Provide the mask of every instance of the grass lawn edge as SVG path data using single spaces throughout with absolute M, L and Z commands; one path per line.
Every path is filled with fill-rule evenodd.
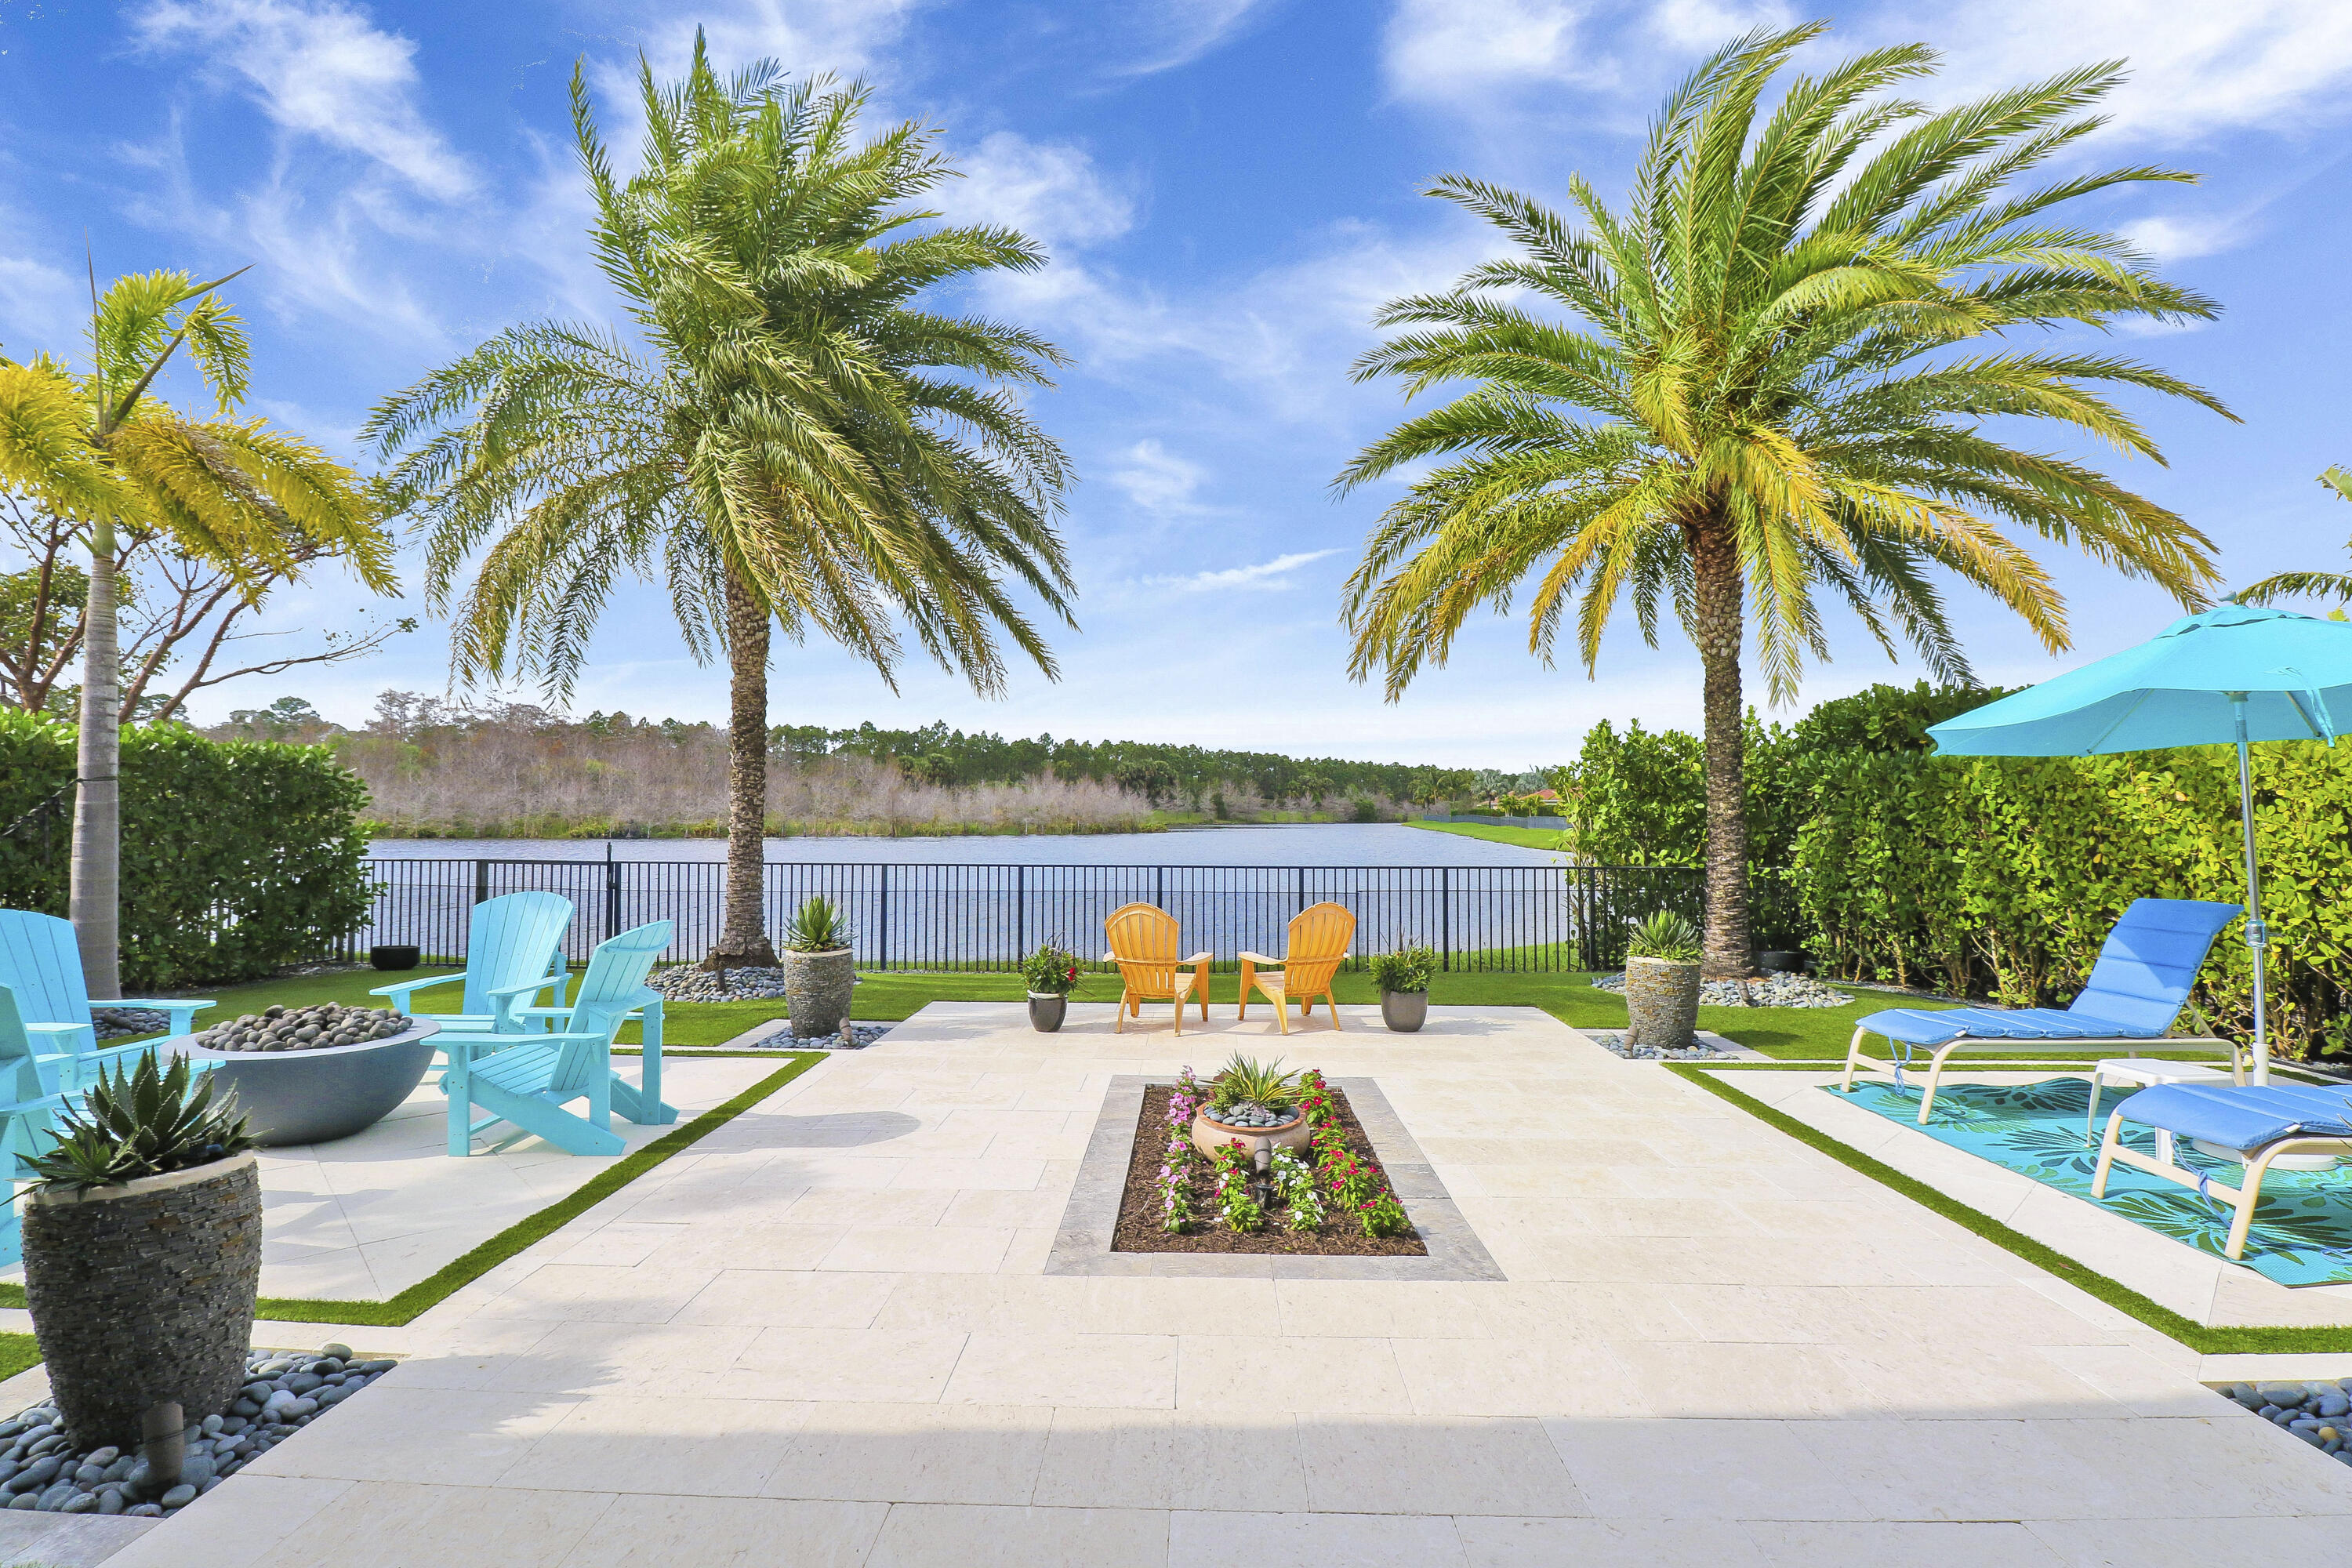
M 783 1066 L 739 1094 L 620 1159 L 569 1194 L 514 1223 L 385 1301 L 260 1298 L 256 1303 L 256 1319 L 289 1322 L 317 1322 L 379 1327 L 403 1327 L 448 1297 L 772 1095 L 827 1057 L 825 1052 L 797 1052 Z M 37 1351 L 22 1366 L 8 1365 L 17 1348 L 5 1341 L 31 1335 L 0 1335 L 0 1375 L 24 1369 L 38 1360 Z M 25 1308 L 25 1288 L 20 1284 L 0 1282 L 0 1306 Z M 771 1056 L 775 1053 L 745 1051 L 728 1055 Z
M 1719 1079 L 1717 1068 L 1696 1064 L 1667 1063 L 1665 1068 L 1853 1171 L 1870 1178 L 2203 1355 L 2352 1352 L 2352 1325 L 2294 1327 L 2201 1325 L 2046 1245 Z M 1748 1063 L 1750 1069 L 1781 1065 Z

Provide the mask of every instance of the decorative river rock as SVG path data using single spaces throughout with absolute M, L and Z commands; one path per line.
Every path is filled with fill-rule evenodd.
M 192 1037 L 192 1045 L 224 1052 L 271 1052 L 324 1048 L 365 1043 L 403 1034 L 415 1026 L 413 1019 L 384 1010 L 327 1003 L 294 1009 L 273 1005 L 257 1015 L 248 1015 L 214 1026 Z

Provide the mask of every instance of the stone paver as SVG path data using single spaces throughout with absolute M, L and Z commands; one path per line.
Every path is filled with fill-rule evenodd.
M 389 1379 L 110 1560 L 121 1568 L 247 1568 L 258 1564 L 824 1564 L 849 1568 L 1066 1564 L 1517 1568 L 1538 1565 L 2198 1565 L 2332 1551 L 2352 1521 L 2352 1472 L 2197 1386 L 2195 1356 L 1650 1064 L 1623 1063 L 1532 1009 L 1439 1009 L 1418 1036 L 1386 1034 L 1370 1008 L 1275 1043 L 1269 1024 L 1110 1033 L 1109 1007 L 1077 1006 L 1062 1034 L 1034 1034 L 1015 1006 L 936 1004 L 870 1051 L 830 1059 L 762 1106 L 386 1341 L 413 1358 Z M 1046 1251 L 1114 1078 L 1213 1067 L 1237 1047 L 1375 1081 L 1507 1278 L 1497 1282 L 1050 1276 Z

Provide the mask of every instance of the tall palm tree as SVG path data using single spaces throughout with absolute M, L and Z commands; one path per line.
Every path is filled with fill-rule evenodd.
M 249 354 L 241 323 L 216 291 L 229 278 L 197 285 L 183 271 L 123 276 L 93 302 L 88 371 L 78 373 L 44 354 L 22 363 L 0 356 L 0 482 L 80 525 L 89 552 L 68 908 L 90 994 L 118 997 L 120 877 L 118 531 L 159 536 L 175 552 L 215 567 L 257 595 L 268 577 L 295 577 L 322 549 L 339 553 L 372 589 L 394 593 L 390 542 L 378 524 L 378 500 L 370 486 L 307 441 L 258 421 L 232 418 L 247 392 Z M 157 380 L 183 347 L 198 369 L 215 416 L 191 418 L 155 392 Z
M 954 173 L 929 130 L 908 122 L 858 142 L 864 88 L 784 82 L 766 61 L 720 80 L 698 40 L 688 76 L 665 88 L 640 64 L 646 129 L 639 172 L 615 174 L 577 69 L 571 90 L 578 150 L 596 206 L 591 246 L 638 328 L 633 342 L 594 326 L 549 321 L 513 328 L 383 404 L 364 434 L 389 458 L 404 503 L 430 523 L 429 593 L 456 610 L 455 663 L 461 679 L 536 677 L 560 700 L 577 679 L 599 612 L 625 574 L 662 580 L 695 658 L 723 649 L 730 668 L 730 848 L 723 929 L 711 964 L 773 963 L 761 910 L 770 639 L 775 626 L 797 643 L 814 629 L 893 676 L 906 626 L 926 652 L 992 695 L 1005 679 L 998 633 L 1052 677 L 1053 658 L 1003 580 L 1013 578 L 1066 622 L 1072 581 L 1053 518 L 1067 477 L 1065 457 L 1027 416 L 1013 389 L 1045 384 L 1053 346 L 1012 325 L 922 310 L 915 298 L 930 285 L 1044 261 L 1033 241 L 1001 226 L 914 226 L 938 216 L 911 205 Z
M 2196 606 L 2213 579 L 2210 540 L 2185 521 L 2078 461 L 2007 444 L 1992 416 L 2047 420 L 2160 462 L 2156 443 L 2104 390 L 2132 387 L 2227 411 L 2210 395 L 2156 368 L 2101 352 L 1971 346 L 2020 327 L 2210 318 L 2210 301 L 2162 280 L 2116 237 L 2044 219 L 2052 207 L 2116 186 L 2189 177 L 2147 166 L 2067 175 L 2021 193 L 2018 179 L 2099 125 L 2083 112 L 2122 79 L 2116 65 L 2086 68 L 1932 114 L 1887 89 L 1931 72 L 1937 56 L 1922 45 L 1871 50 L 1819 76 L 1790 75 L 1768 118 L 1760 105 L 1792 50 L 1824 29 L 1821 24 L 1738 38 L 1703 65 L 1665 100 L 1622 213 L 1571 176 L 1569 218 L 1520 194 L 1453 175 L 1431 189 L 1493 224 L 1518 252 L 1472 269 L 1449 291 L 1391 300 L 1377 321 L 1402 331 L 1357 361 L 1356 377 L 1401 376 L 1412 394 L 1466 381 L 1471 390 L 1402 425 L 1361 452 L 1337 480 L 1342 492 L 1411 465 L 1432 464 L 1382 515 L 1343 600 L 1357 679 L 1380 672 L 1393 700 L 1424 664 L 1442 664 L 1473 608 L 1505 609 L 1530 576 L 1529 648 L 1548 662 L 1565 611 L 1589 673 L 1621 597 L 1654 647 L 1661 605 L 1670 607 L 1701 656 L 1706 770 L 1706 972 L 1751 975 L 1741 722 L 1744 639 L 1750 636 L 1774 700 L 1793 696 L 1805 656 L 1828 657 L 1819 597 L 1847 604 L 1892 658 L 1899 632 L 1943 679 L 1969 670 L 1938 584 L 1942 574 L 1992 595 L 2054 651 L 2069 642 L 2063 602 L 2040 563 L 2001 524 L 2073 547 Z
M 2261 605 L 2282 597 L 2305 594 L 2352 602 L 2352 574 L 2290 571 L 2263 578 L 2234 596 L 2242 603 Z M 2317 477 L 2318 482 L 2347 500 L 2352 500 L 2352 470 L 2339 465 L 2329 467 Z

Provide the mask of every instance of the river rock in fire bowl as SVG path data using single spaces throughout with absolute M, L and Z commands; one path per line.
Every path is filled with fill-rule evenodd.
M 1195 1116 L 1191 1132 L 1195 1145 L 1204 1154 L 1213 1155 L 1217 1148 L 1227 1143 L 1240 1144 L 1254 1154 L 1260 1146 L 1299 1148 L 1307 1146 L 1310 1136 L 1304 1111 L 1294 1107 L 1273 1110 L 1249 1101 L 1220 1110 L 1203 1107 Z
M 171 1048 L 213 1066 L 214 1079 L 221 1089 L 233 1089 L 257 1141 L 264 1146 L 320 1142 L 353 1135 L 389 1113 L 415 1090 L 432 1061 L 438 1025 L 377 1009 L 328 1003 L 302 1008 L 269 1007 L 171 1043 Z

